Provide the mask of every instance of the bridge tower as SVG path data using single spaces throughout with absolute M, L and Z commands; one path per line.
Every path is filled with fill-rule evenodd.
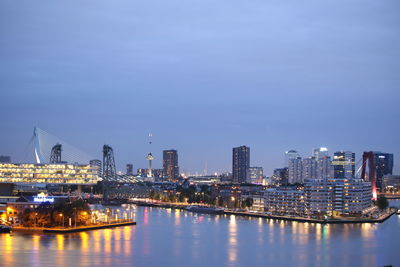
M 62 145 L 58 143 L 52 147 L 50 158 L 50 163 L 60 163 L 61 161 L 61 159 Z
M 103 174 L 103 179 L 107 181 L 107 180 L 111 180 L 116 178 L 116 167 L 114 157 L 113 149 L 108 145 L 104 145 L 103 148 L 103 169 L 102 176 Z
M 363 154 L 362 165 L 361 178 L 365 180 L 366 181 L 370 181 L 372 185 L 372 199 L 375 200 L 377 199 L 377 195 L 376 176 L 376 166 L 374 160 L 374 154 L 371 150 L 370 152 L 364 152 Z M 369 173 L 369 179 L 367 179 L 366 174 L 367 161 L 368 161 Z

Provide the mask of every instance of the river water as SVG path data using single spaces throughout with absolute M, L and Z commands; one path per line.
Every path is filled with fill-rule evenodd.
M 22 233 L 0 234 L 0 266 L 116 266 L 239 266 L 383 266 L 389 264 L 400 267 L 400 217 L 396 214 L 382 224 L 324 225 L 309 223 L 287 222 L 276 220 L 219 215 L 203 215 L 177 210 L 143 207 L 137 207 L 136 212 L 137 225 L 71 234 L 26 234 Z

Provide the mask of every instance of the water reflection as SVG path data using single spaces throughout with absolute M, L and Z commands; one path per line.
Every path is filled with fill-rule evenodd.
M 400 263 L 397 250 L 400 245 L 400 221 L 398 217 L 393 217 L 383 224 L 324 225 L 311 223 L 288 222 L 268 219 L 251 219 L 234 216 L 219 216 L 195 214 L 190 212 L 174 210 L 170 213 L 162 209 L 139 208 L 135 211 L 140 219 L 137 226 L 127 226 L 119 228 L 98 230 L 68 235 L 34 234 L 34 235 L 18 233 L 8 234 L 0 234 L 0 266 L 38 266 L 57 265 L 57 267 L 82 266 L 186 266 L 189 261 L 194 266 L 208 265 L 213 266 L 350 266 L 383 266 L 388 263 L 398 267 Z
M 228 242 L 228 258 L 230 263 L 236 262 L 237 258 L 237 252 L 238 254 L 237 247 L 237 242 L 238 244 L 237 235 L 237 226 L 236 219 L 235 215 L 231 215 L 229 219 L 228 234 L 229 241 Z

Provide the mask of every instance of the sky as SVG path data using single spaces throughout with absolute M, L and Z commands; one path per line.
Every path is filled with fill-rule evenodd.
M 332 153 L 338 150 L 352 150 L 359 159 L 362 152 L 372 150 L 394 153 L 396 174 L 400 174 L 400 110 L 398 106 L 400 98 L 400 2 L 396 0 L 329 0 L 325 1 L 255 0 L 251 1 L 227 0 L 115 0 L 23 1 L 3 0 L 0 4 L 0 154 L 12 156 L 13 161 L 20 161 L 25 157 L 26 147 L 36 126 L 64 140 L 96 158 L 100 158 L 103 143 L 113 147 L 118 170 L 125 170 L 125 164 L 132 163 L 135 169 L 147 167 L 145 155 L 151 150 L 155 156 L 154 167 L 162 166 L 162 149 L 178 149 L 181 171 L 203 173 L 206 165 L 209 173 L 231 170 L 233 146 L 248 145 L 251 149 L 251 166 L 263 166 L 266 175 L 284 165 L 284 152 L 291 149 L 299 151 L 302 156 L 309 156 L 313 148 L 324 146 Z M 148 133 L 153 133 L 153 144 L 148 143 Z

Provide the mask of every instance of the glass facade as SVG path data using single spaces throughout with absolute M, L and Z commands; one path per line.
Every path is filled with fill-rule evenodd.
M 92 184 L 96 184 L 98 180 L 98 167 L 91 165 L 58 164 L 31 164 L 0 164 L 0 183 L 7 183 L 30 184 L 34 183 L 55 184 L 83 184 L 87 185 Z

